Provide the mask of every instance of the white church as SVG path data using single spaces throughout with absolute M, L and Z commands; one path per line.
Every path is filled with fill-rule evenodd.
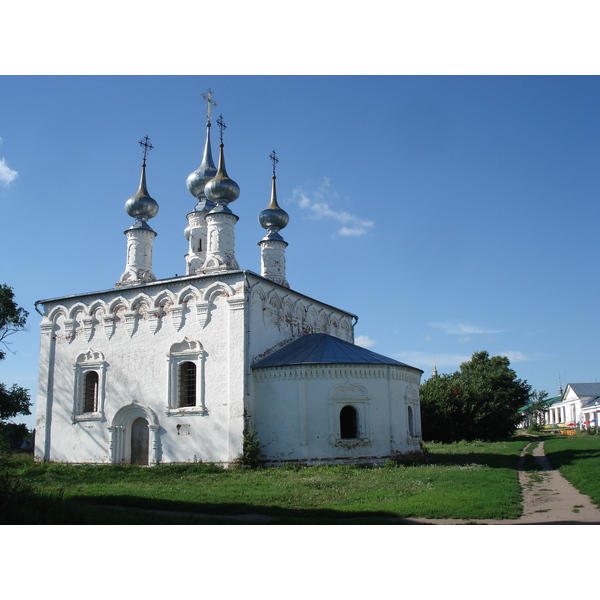
M 36 309 L 42 314 L 35 452 L 36 460 L 76 463 L 134 464 L 149 465 L 202 461 L 228 466 L 241 459 L 245 437 L 253 435 L 259 440 L 266 464 L 336 462 L 378 462 L 422 447 L 419 390 L 422 371 L 354 344 L 355 315 L 289 288 L 285 266 L 286 243 L 280 233 L 290 218 L 277 202 L 275 168 L 277 160 L 273 153 L 272 191 L 269 205 L 257 217 L 266 234 L 260 241 L 260 274 L 239 267 L 234 250 L 234 231 L 238 218 L 230 208 L 241 192 L 225 168 L 222 119 L 218 168 L 213 163 L 210 135 L 212 98 L 209 90 L 205 146 L 201 164 L 187 179 L 187 188 L 195 199 L 187 218 L 186 275 L 157 280 L 152 269 L 153 230 L 148 221 L 158 213 L 158 203 L 149 195 L 146 179 L 146 154 L 152 146 L 143 139 L 144 158 L 138 192 L 125 202 L 125 210 L 135 221 L 126 231 L 126 267 L 113 289 L 37 301 Z

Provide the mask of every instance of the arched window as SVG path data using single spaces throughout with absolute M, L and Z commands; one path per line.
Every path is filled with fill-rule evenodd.
M 99 374 L 95 371 L 86 371 L 84 378 L 84 382 L 83 413 L 94 413 L 98 411 L 98 401 L 99 379 Z
M 356 408 L 347 404 L 340 410 L 340 435 L 341 439 L 356 439 L 358 436 L 358 413 Z
M 101 352 L 90 349 L 88 351 L 79 355 L 74 365 L 73 410 L 73 422 L 99 420 L 104 419 L 104 407 L 107 365 Z
M 178 391 L 179 406 L 183 407 L 196 406 L 196 364 L 190 361 L 186 361 L 179 364 Z
M 171 346 L 169 354 L 168 399 L 167 409 L 169 414 L 206 414 L 206 409 L 204 403 L 204 368 L 203 364 L 205 354 L 201 344 L 197 341 L 186 338 L 184 340 Z
M 411 406 L 408 406 L 408 426 L 409 434 L 410 436 L 414 436 L 414 421 L 413 410 Z

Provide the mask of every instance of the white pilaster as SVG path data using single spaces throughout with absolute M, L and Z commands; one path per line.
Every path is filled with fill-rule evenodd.
M 274 282 L 289 288 L 289 285 L 286 279 L 285 272 L 285 250 L 288 244 L 284 240 L 264 239 L 257 243 L 261 249 L 261 276 Z
M 235 257 L 235 244 L 234 227 L 239 218 L 229 211 L 211 211 L 206 216 L 208 246 L 205 261 L 201 271 L 237 270 L 239 267 Z
M 134 285 L 155 281 L 156 278 L 152 271 L 152 251 L 153 241 L 157 234 L 150 227 L 146 225 L 146 227 L 133 227 L 125 231 L 127 238 L 127 255 L 126 268 L 119 281 L 115 285 L 119 287 Z

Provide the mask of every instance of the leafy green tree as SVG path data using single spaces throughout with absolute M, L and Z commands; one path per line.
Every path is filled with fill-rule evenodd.
M 545 415 L 546 407 L 545 402 L 548 395 L 544 390 L 539 392 L 533 392 L 530 399 L 530 404 L 528 405 L 528 409 L 531 424 L 529 429 L 533 431 L 540 431 L 545 424 Z
M 7 337 L 25 328 L 28 312 L 15 303 L 13 289 L 5 284 L 0 284 L 0 360 L 5 359 L 8 348 Z M 9 429 L 7 421 L 18 415 L 29 415 L 31 404 L 28 390 L 14 384 L 9 388 L 4 383 L 0 383 L 0 445 L 8 446 L 7 438 Z
M 8 344 L 6 338 L 25 328 L 28 312 L 15 303 L 13 290 L 5 284 L 0 284 L 0 360 L 5 359 L 5 353 L 1 346 L 8 349 Z
M 423 435 L 424 439 L 445 442 L 480 439 L 485 440 L 498 440 L 511 434 L 521 419 L 519 408 L 528 403 L 532 393 L 531 386 L 525 381 L 517 379 L 515 371 L 511 369 L 508 358 L 501 356 L 490 357 L 487 351 L 474 353 L 471 360 L 462 364 L 459 371 L 426 381 L 420 389 Z

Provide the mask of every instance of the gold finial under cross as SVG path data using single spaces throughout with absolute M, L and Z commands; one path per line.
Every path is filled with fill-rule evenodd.
M 149 138 L 147 135 L 138 143 L 144 148 L 143 153 L 143 166 L 146 166 L 146 162 L 147 156 L 149 151 L 154 148 L 149 142 Z
M 220 141 L 222 145 L 223 143 L 223 133 L 226 128 L 227 128 L 223 120 L 223 118 L 221 114 L 217 120 L 217 123 L 220 129 Z
M 272 162 L 273 166 L 273 177 L 276 177 L 276 166 L 279 161 L 280 160 L 276 157 L 276 153 L 274 149 L 270 155 L 270 158 Z
M 211 116 L 211 110 L 212 106 L 216 107 L 217 103 L 213 100 L 211 89 L 209 87 L 206 94 L 202 93 L 202 97 L 207 103 L 207 118 L 210 122 Z

